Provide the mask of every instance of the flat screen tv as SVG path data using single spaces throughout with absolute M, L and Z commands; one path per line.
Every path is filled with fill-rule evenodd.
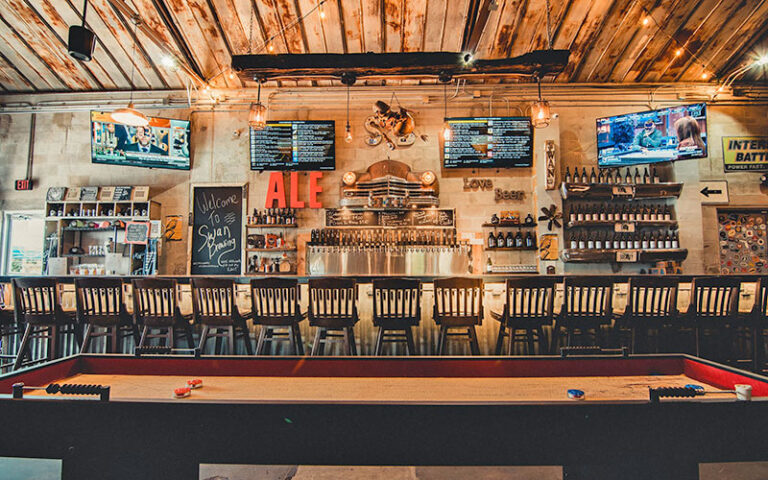
M 614 167 L 672 161 L 686 159 L 702 158 L 707 156 L 707 136 L 706 103 L 695 104 L 616 116 L 597 119 L 598 164 L 602 167 Z
M 134 127 L 115 122 L 109 112 L 101 112 L 91 111 L 91 141 L 92 163 L 186 170 L 190 170 L 190 121 L 182 120 L 150 117 L 148 127 Z
M 265 128 L 258 130 L 250 129 L 250 156 L 251 170 L 263 171 L 268 170 L 280 171 L 285 170 L 307 171 L 316 170 L 335 170 L 335 121 L 287 121 L 268 121 Z
M 533 128 L 529 117 L 463 117 L 444 119 L 451 131 L 451 139 L 443 141 L 443 168 L 503 168 L 530 167 L 533 162 Z

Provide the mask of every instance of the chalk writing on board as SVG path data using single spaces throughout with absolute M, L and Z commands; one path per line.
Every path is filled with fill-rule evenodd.
M 242 187 L 237 187 L 195 187 L 194 202 L 192 274 L 225 274 L 238 273 L 240 269 L 241 258 L 242 216 Z

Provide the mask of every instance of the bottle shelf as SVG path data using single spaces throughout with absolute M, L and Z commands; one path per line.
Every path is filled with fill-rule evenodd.
M 666 182 L 662 183 L 638 184 L 629 184 L 565 183 L 561 184 L 560 192 L 563 199 L 577 198 L 592 199 L 609 199 L 624 200 L 649 199 L 678 198 L 682 192 L 683 183 L 672 183 Z
M 260 272 L 250 272 L 246 273 L 246 276 L 257 277 L 262 277 L 285 276 L 294 276 L 298 274 L 294 271 L 289 272 L 272 272 L 268 273 Z
M 624 225 L 631 224 L 637 227 L 650 227 L 659 226 L 676 227 L 679 223 L 675 220 L 642 220 L 620 221 L 609 220 L 609 221 L 591 220 L 589 221 L 570 221 L 566 223 L 566 228 L 589 227 L 612 227 L 616 225 Z
M 524 223 L 514 224 L 501 224 L 485 223 L 481 226 L 484 228 L 512 228 L 510 229 L 519 228 L 533 228 L 537 227 L 537 223 L 528 224 Z
M 246 248 L 245 251 L 248 252 L 296 252 L 298 248 L 284 248 L 280 247 L 282 248 Z
M 279 229 L 286 228 L 298 228 L 298 224 L 247 224 L 246 227 L 249 228 L 275 228 Z
M 63 227 L 61 231 L 84 232 L 113 232 L 116 230 L 124 230 L 124 228 L 119 228 L 116 226 L 111 226 L 113 227 L 103 228 L 79 227 Z
M 561 256 L 563 261 L 573 263 L 652 263 L 671 260 L 676 261 L 681 261 L 687 259 L 688 249 L 677 248 L 679 249 L 656 249 L 652 250 L 624 249 L 611 249 L 607 250 L 585 249 L 566 249 L 562 251 Z M 619 252 L 626 253 L 626 259 L 619 260 Z
M 508 247 L 490 248 L 484 247 L 484 251 L 486 252 L 503 251 L 537 251 L 539 247 Z

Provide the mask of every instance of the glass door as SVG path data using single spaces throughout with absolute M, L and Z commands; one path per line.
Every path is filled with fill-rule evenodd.
M 2 274 L 15 276 L 28 275 L 41 275 L 43 271 L 44 237 L 44 215 L 42 211 L 8 211 L 3 213 L 2 246 Z

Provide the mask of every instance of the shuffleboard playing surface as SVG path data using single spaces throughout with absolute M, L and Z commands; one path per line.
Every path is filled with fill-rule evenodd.
M 648 401 L 648 387 L 682 387 L 688 384 L 702 385 L 711 392 L 718 389 L 684 375 L 557 377 L 530 377 L 526 378 L 506 377 L 481 378 L 461 377 L 290 377 L 268 376 L 253 377 L 233 376 L 200 376 L 97 374 L 77 374 L 50 383 L 98 384 L 111 386 L 111 400 L 167 400 L 172 398 L 174 389 L 185 386 L 188 379 L 199 378 L 203 380 L 203 388 L 193 390 L 191 397 L 175 400 L 182 402 L 194 401 L 217 402 L 222 401 L 276 403 L 408 403 L 421 404 L 504 403 L 533 402 L 537 403 L 570 401 L 567 395 L 568 388 L 585 391 L 585 402 Z

